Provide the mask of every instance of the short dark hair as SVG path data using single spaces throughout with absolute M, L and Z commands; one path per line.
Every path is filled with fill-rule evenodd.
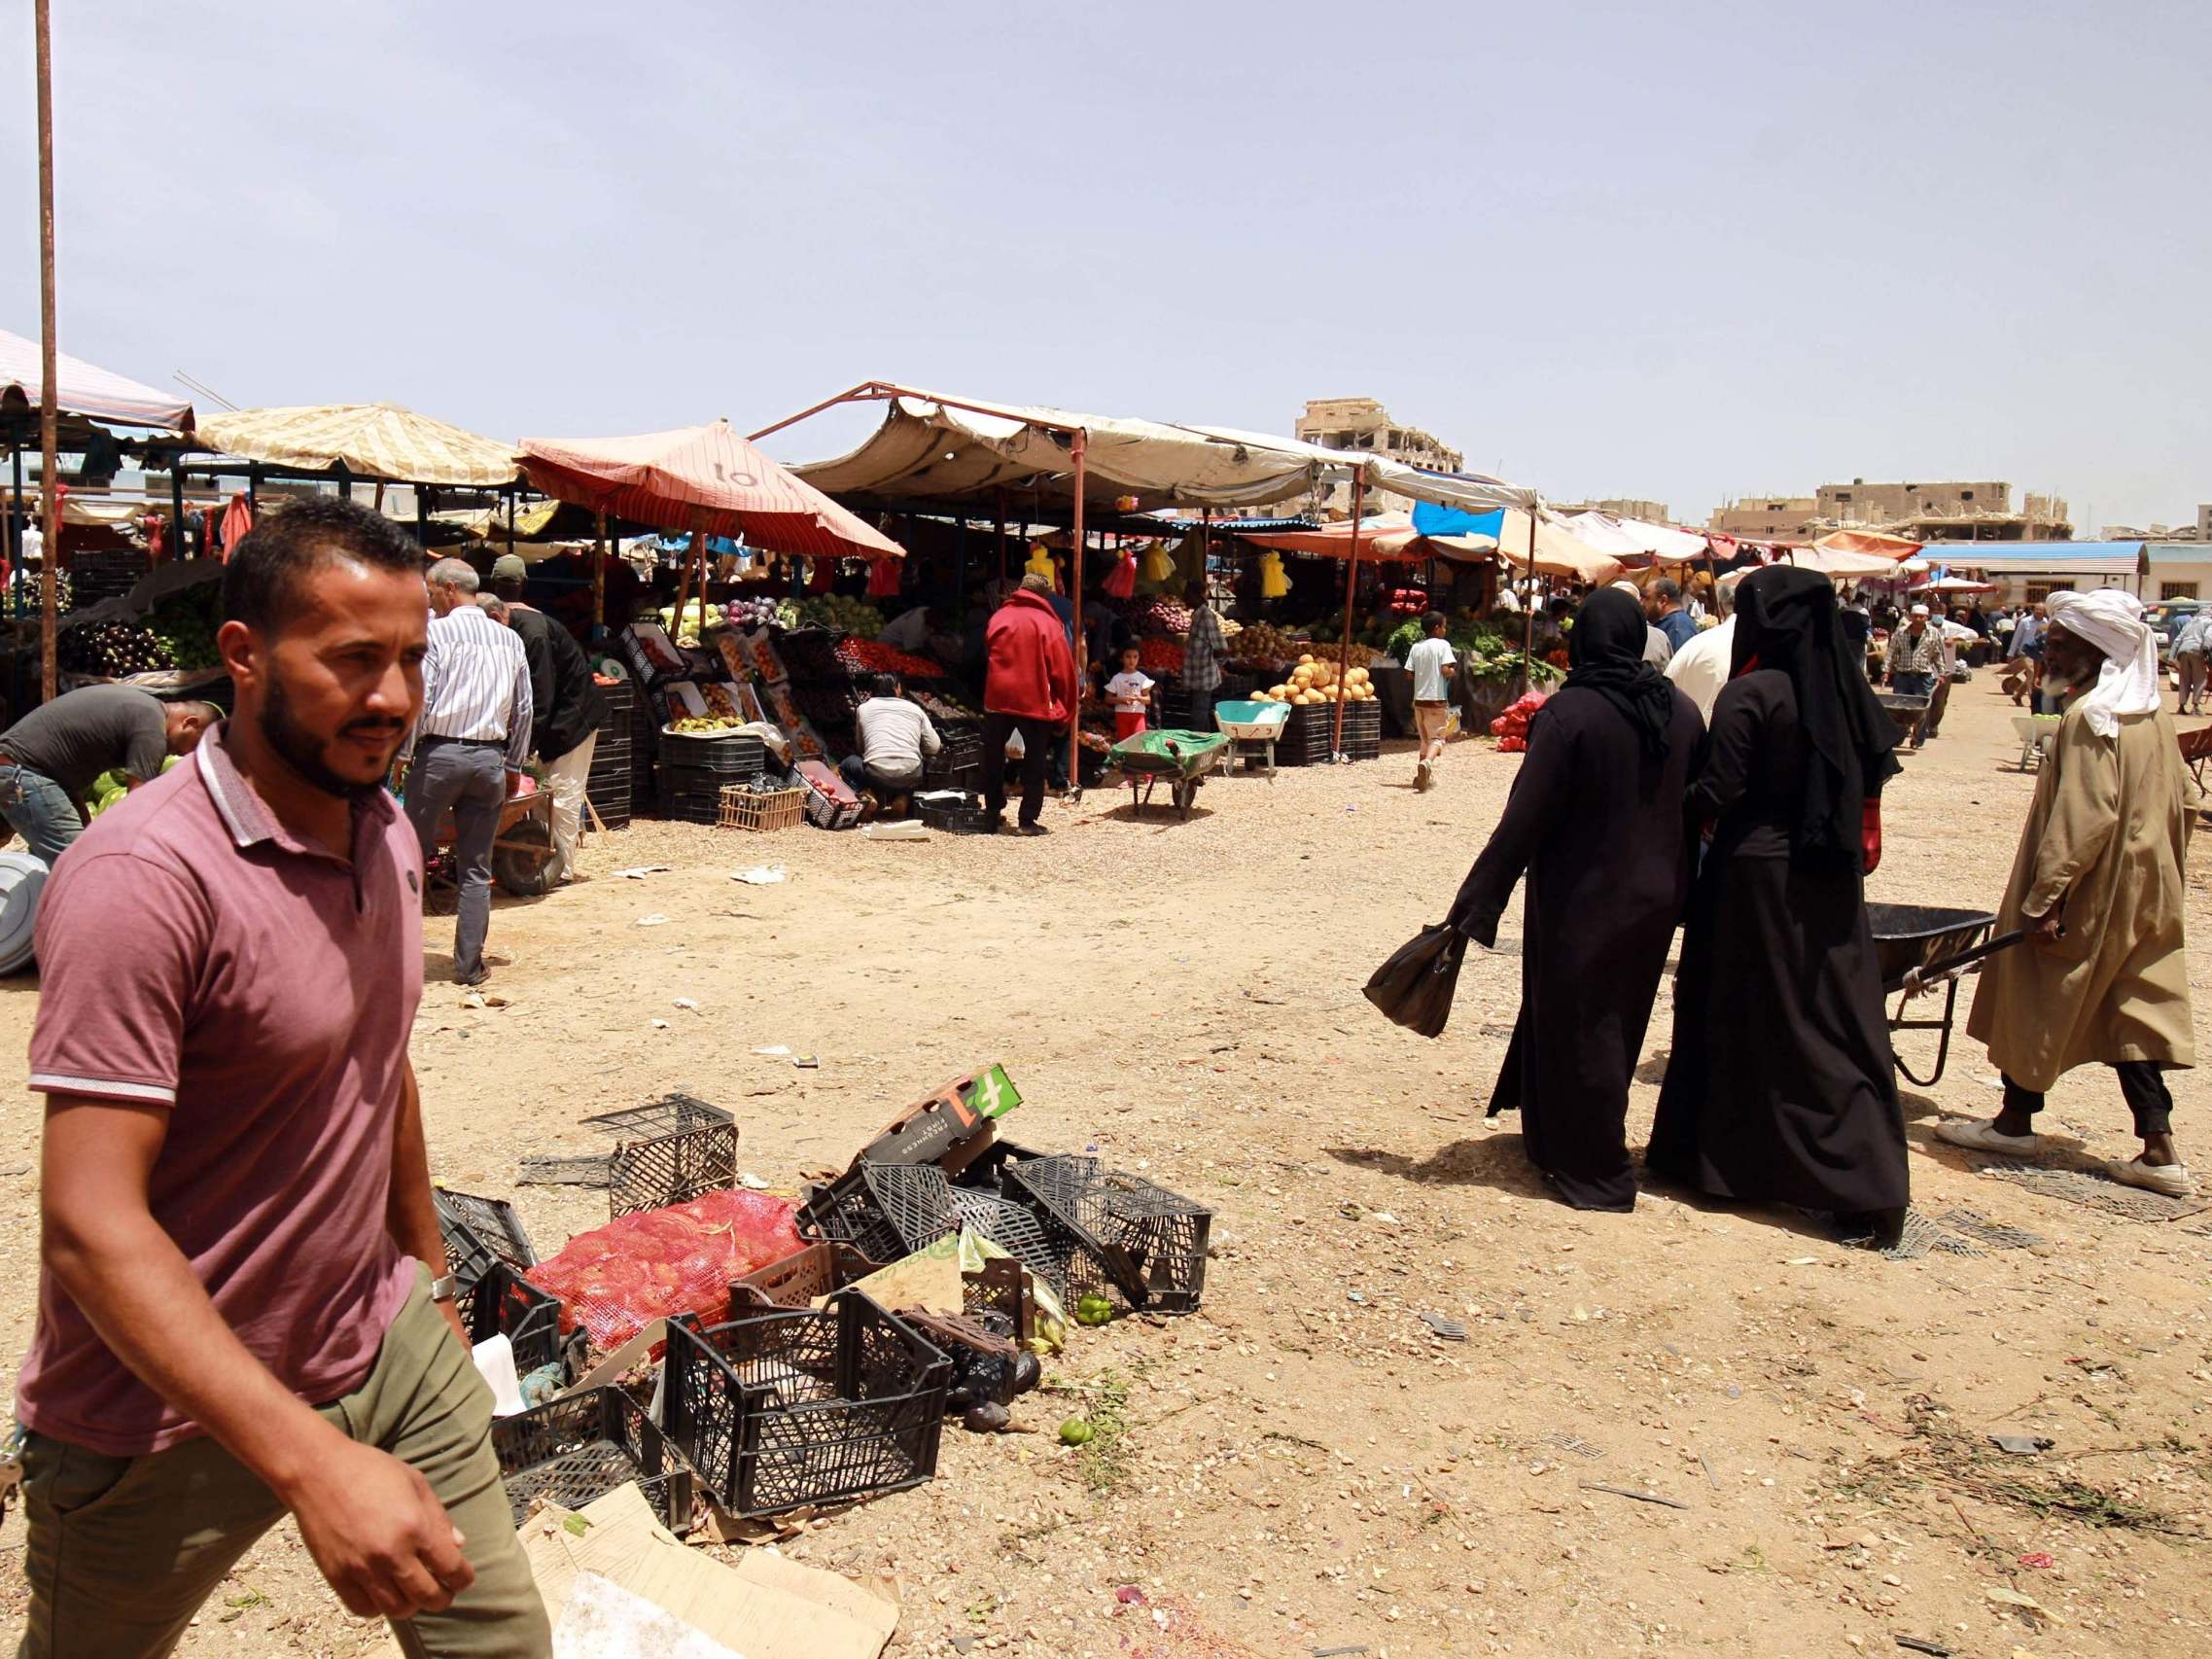
M 1678 600 L 1681 596 L 1681 586 L 1670 578 L 1662 578 L 1651 584 L 1650 593 L 1662 602 Z
M 1432 634 L 1446 628 L 1448 619 L 1443 613 L 1436 611 L 1428 611 L 1422 618 L 1423 633 Z
M 337 496 L 317 494 L 294 500 L 263 516 L 229 554 L 222 579 L 223 617 L 266 632 L 282 626 L 292 609 L 299 583 L 314 571 L 338 560 L 350 560 L 380 570 L 421 575 L 424 557 L 413 540 L 388 517 Z
M 878 673 L 872 678 L 871 688 L 874 695 L 887 698 L 898 696 L 900 688 L 900 681 L 895 673 Z

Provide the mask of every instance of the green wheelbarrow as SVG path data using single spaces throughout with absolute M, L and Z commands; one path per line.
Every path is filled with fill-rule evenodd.
M 1207 774 L 1216 770 L 1230 751 L 1231 740 L 1223 734 L 1175 729 L 1148 730 L 1114 744 L 1107 758 L 1131 788 L 1133 806 L 1140 811 L 1149 805 L 1154 788 L 1163 782 L 1170 786 L 1172 804 L 1183 819 L 1189 819 L 1192 802 Z

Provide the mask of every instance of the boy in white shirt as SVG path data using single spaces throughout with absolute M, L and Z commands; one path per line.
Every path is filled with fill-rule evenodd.
M 1154 681 L 1140 670 L 1140 649 L 1130 644 L 1119 653 L 1120 671 L 1106 683 L 1106 694 L 1113 706 L 1116 742 L 1142 733 L 1146 728 L 1146 718 Z
M 1424 636 L 1410 649 L 1406 664 L 1413 677 L 1413 714 L 1420 744 L 1416 783 L 1417 790 L 1426 791 L 1434 785 L 1434 763 L 1442 755 L 1449 723 L 1449 685 L 1457 676 L 1457 654 L 1445 635 L 1448 620 L 1442 613 L 1431 611 L 1423 618 Z

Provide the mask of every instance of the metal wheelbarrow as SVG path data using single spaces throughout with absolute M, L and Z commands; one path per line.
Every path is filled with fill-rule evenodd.
M 1953 1024 L 1958 978 L 1992 953 L 2018 945 L 2025 935 L 2018 929 L 1991 939 L 1996 918 L 1992 913 L 1943 907 L 1868 903 L 1867 910 L 1885 997 L 1894 993 L 1900 1000 L 1887 1020 L 1889 1031 L 1934 1031 L 1940 1034 L 1934 1069 L 1925 1078 L 1915 1075 L 1893 1049 L 1893 1062 L 1904 1078 L 1919 1087 L 1932 1087 L 1944 1075 Z M 1933 993 L 1939 982 L 1945 988 L 1942 1017 L 1906 1018 L 1906 1012 L 1914 997 Z
M 1183 819 L 1188 819 L 1194 797 L 1208 773 L 1217 769 L 1230 748 L 1230 739 L 1223 734 L 1172 729 L 1146 731 L 1115 744 L 1109 752 L 1109 764 L 1119 769 L 1131 789 L 1133 807 L 1141 811 L 1149 804 L 1154 785 L 1163 781 L 1170 783 L 1173 805 Z

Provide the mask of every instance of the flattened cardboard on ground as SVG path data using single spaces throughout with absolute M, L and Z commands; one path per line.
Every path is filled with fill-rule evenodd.
M 959 1174 L 991 1145 L 993 1123 L 1021 1103 L 1021 1095 L 1000 1063 L 993 1063 L 970 1075 L 951 1081 L 900 1114 L 858 1153 L 847 1173 L 865 1163 L 936 1164 L 950 1177 Z
M 900 1623 L 898 1604 L 867 1587 L 761 1550 L 748 1550 L 730 1567 L 684 1544 L 659 1525 L 636 1485 L 630 1482 L 574 1513 L 549 1505 L 535 1513 L 518 1534 L 550 1614 L 557 1622 L 579 1573 L 598 1573 L 750 1659 L 878 1659 Z
M 552 1627 L 552 1659 L 746 1659 L 745 1655 L 718 1641 L 679 1618 L 597 1573 L 580 1571 L 573 1577 L 570 1597 Z

